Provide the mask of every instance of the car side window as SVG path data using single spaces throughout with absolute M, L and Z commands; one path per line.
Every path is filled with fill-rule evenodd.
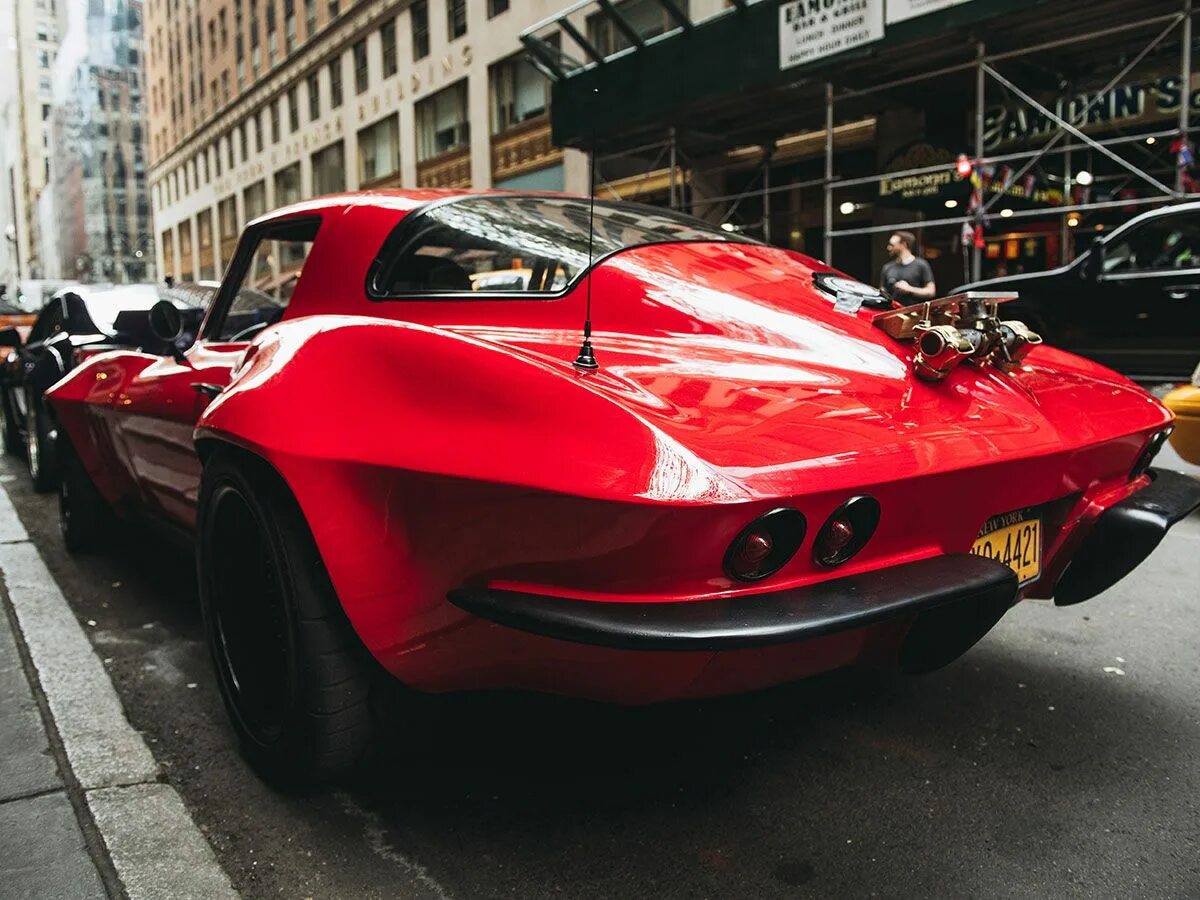
M 1106 274 L 1116 274 L 1161 271 L 1165 272 L 1181 269 L 1200 268 L 1200 223 L 1184 216 L 1171 216 L 1148 222 L 1105 248 L 1104 270 Z
M 217 331 L 209 337 L 216 341 L 234 341 L 249 340 L 261 330 L 280 321 L 302 276 L 303 267 L 312 246 L 319 223 L 307 222 L 299 225 L 286 226 L 266 233 L 257 243 Z

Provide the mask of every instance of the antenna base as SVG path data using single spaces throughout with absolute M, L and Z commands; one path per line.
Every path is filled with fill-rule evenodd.
M 590 340 L 585 339 L 573 364 L 578 369 L 592 370 L 600 368 L 595 358 L 592 346 Z

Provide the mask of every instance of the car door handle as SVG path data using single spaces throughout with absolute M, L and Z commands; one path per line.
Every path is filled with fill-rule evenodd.
M 191 383 L 191 388 L 196 392 L 210 398 L 214 398 L 222 392 L 223 388 L 219 385 L 202 382 Z
M 1200 290 L 1200 285 L 1190 285 L 1181 285 L 1164 288 L 1169 297 L 1174 300 L 1183 300 L 1190 296 L 1198 290 Z

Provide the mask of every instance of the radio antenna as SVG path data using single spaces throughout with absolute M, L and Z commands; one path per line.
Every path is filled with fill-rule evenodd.
M 592 329 L 591 316 L 591 306 L 592 284 L 594 273 L 592 269 L 595 227 L 594 216 L 595 204 L 596 134 L 593 128 L 589 159 L 589 167 L 588 268 L 586 290 L 586 310 L 583 340 L 573 365 L 579 370 L 594 370 L 599 368 L 593 350 L 590 338 Z M 598 94 L 598 89 L 593 89 L 593 95 Z M 593 107 L 594 109 L 596 96 L 593 96 Z

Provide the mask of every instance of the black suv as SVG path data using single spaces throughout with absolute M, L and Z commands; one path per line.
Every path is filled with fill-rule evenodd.
M 1170 205 L 1140 215 L 1110 233 L 1096 238 L 1092 248 L 1067 266 L 1041 273 L 1015 275 L 975 282 L 955 290 L 1014 290 L 1020 298 L 1003 308 L 1004 317 L 1020 319 L 1043 336 L 1048 343 L 1084 355 L 1140 381 L 1186 381 L 1200 361 L 1200 201 Z

